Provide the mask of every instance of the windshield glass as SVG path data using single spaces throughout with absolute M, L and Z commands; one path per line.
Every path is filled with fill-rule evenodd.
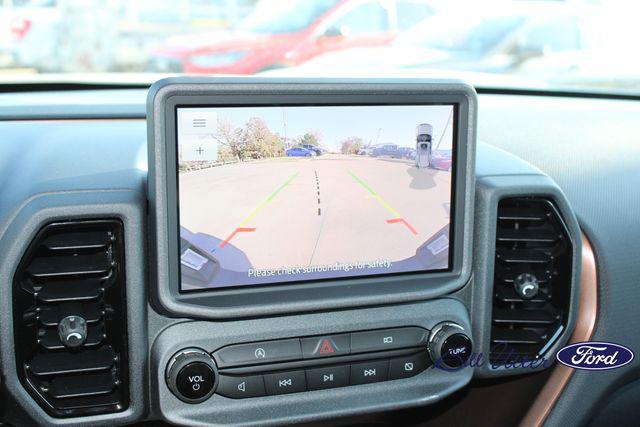
M 301 31 L 314 24 L 319 17 L 336 4 L 338 0 L 294 0 L 290 1 L 274 0 L 266 0 L 258 3 L 242 25 L 244 30 L 262 33 L 272 33 L 276 34 L 285 33 L 291 33 Z
M 426 24 L 415 28 L 403 35 L 399 36 L 397 41 L 398 45 L 413 45 L 426 48 L 460 52 L 464 51 L 471 52 L 480 52 L 489 50 L 513 34 L 524 21 L 522 16 L 492 16 L 484 17 L 475 15 L 468 17 L 456 15 L 448 15 L 428 20 Z
M 635 2 L 619 0 L 496 0 L 485 2 L 458 0 L 51 0 L 0 0 L 0 83 L 61 82 L 148 84 L 168 75 L 251 75 L 282 77 L 437 77 L 463 79 L 479 87 L 563 90 L 640 94 L 640 56 L 636 55 L 640 27 L 636 22 L 640 6 Z

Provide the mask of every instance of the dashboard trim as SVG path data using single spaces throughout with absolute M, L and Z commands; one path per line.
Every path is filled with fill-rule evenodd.
M 598 299 L 598 273 L 594 251 L 586 235 L 582 234 L 582 272 L 580 288 L 580 305 L 576 325 L 569 343 L 589 341 L 594 332 L 597 319 Z M 520 427 L 542 426 L 574 373 L 574 369 L 558 364 L 554 369 L 539 395 L 521 422 Z

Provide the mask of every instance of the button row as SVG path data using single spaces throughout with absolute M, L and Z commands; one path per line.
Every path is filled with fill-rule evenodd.
M 227 346 L 213 353 L 219 367 L 223 368 L 318 358 L 360 353 L 422 346 L 427 344 L 429 331 L 419 327 L 403 327 L 398 328 L 301 338 L 279 340 Z
M 425 370 L 431 363 L 425 351 L 411 355 L 389 359 L 376 360 L 351 364 L 346 364 L 266 374 L 262 375 L 238 376 L 220 375 L 219 384 L 216 393 L 231 398 L 244 398 L 294 393 L 310 390 L 318 390 L 355 385 L 366 384 L 389 380 L 393 380 L 411 377 Z

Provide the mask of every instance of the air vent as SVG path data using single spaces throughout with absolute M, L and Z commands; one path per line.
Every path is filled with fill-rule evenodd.
M 17 365 L 22 384 L 48 413 L 57 417 L 83 416 L 122 411 L 128 406 L 128 384 L 123 229 L 121 222 L 113 219 L 51 223 L 42 229 L 31 244 L 14 277 L 14 323 Z
M 542 356 L 565 328 L 571 287 L 572 255 L 572 245 L 566 227 L 552 201 L 542 198 L 510 198 L 500 201 L 497 215 L 496 246 L 490 358 L 494 366 L 526 360 L 535 360 Z

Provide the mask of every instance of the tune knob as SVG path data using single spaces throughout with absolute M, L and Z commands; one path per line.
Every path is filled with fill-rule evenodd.
M 533 274 L 527 273 L 523 273 L 514 278 L 514 287 L 515 291 L 522 299 L 527 300 L 534 298 L 538 294 L 539 290 L 539 283 L 537 279 Z
M 82 346 L 85 342 L 87 338 L 87 324 L 85 319 L 80 316 L 70 315 L 59 321 L 58 328 L 58 334 L 61 341 L 66 348 L 76 348 Z
M 166 381 L 169 388 L 176 397 L 185 402 L 190 403 L 199 403 L 204 401 L 210 397 L 214 392 L 216 388 L 218 379 L 216 374 L 217 370 L 215 362 L 206 351 L 196 348 L 187 348 L 174 355 L 167 366 L 166 375 Z
M 446 368 L 458 368 L 464 365 L 471 355 L 472 349 L 472 341 L 466 333 L 463 327 L 453 322 L 442 322 L 435 326 L 431 331 L 428 344 L 428 351 L 433 362 L 437 366 L 442 366 Z

